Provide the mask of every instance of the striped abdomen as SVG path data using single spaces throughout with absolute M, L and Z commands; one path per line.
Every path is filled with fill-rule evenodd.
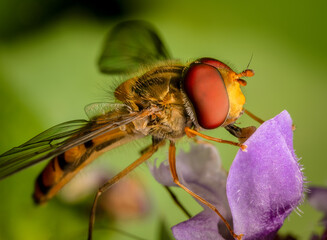
M 40 204 L 45 202 L 50 199 L 83 168 L 90 163 L 100 155 L 105 152 L 128 142 L 141 137 L 140 135 L 132 135 L 119 129 L 116 129 L 93 139 L 81 145 L 76 146 L 52 159 L 38 177 L 35 184 L 35 190 L 33 196 L 35 203 Z

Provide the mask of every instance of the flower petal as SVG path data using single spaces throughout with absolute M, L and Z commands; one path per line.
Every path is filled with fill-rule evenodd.
M 282 225 L 284 220 L 298 204 L 302 201 L 303 191 L 303 176 L 293 150 L 293 145 L 292 120 L 287 112 L 284 111 L 274 118 L 262 124 L 257 130 L 245 143 L 248 147 L 246 152 L 239 151 L 231 167 L 227 182 L 227 194 L 232 213 L 234 226 L 234 231 L 238 234 L 244 234 L 244 239 L 270 239 Z
M 176 161 L 177 171 L 180 182 L 199 195 L 203 197 L 208 201 L 214 204 L 225 206 L 222 208 L 228 207 L 228 202 L 226 197 L 225 188 L 227 176 L 226 170 L 222 169 L 220 157 L 216 148 L 209 144 L 198 144 L 196 145 L 192 145 L 190 152 L 186 153 L 182 151 L 177 155 Z M 155 167 L 155 163 L 149 167 L 156 180 L 160 183 L 167 186 L 176 186 L 173 182 L 171 174 L 169 169 L 169 165 L 167 161 L 163 161 L 158 167 Z
M 327 215 L 327 188 L 319 187 L 309 187 L 308 199 L 310 204 L 318 210 L 322 212 L 326 215 Z
M 320 238 L 323 239 L 327 239 L 327 188 L 321 187 L 315 187 L 311 186 L 310 188 L 309 186 L 308 199 L 309 203 L 315 208 L 319 211 L 323 212 L 324 214 L 323 218 L 322 218 L 321 222 L 325 227 L 325 238 Z
M 231 215 L 226 194 L 226 185 L 227 173 L 222 169 L 221 162 L 217 149 L 213 146 L 208 144 L 200 144 L 196 145 L 192 145 L 190 152 L 186 153 L 181 151 L 177 157 L 176 162 L 178 175 L 182 184 L 186 186 L 194 192 L 202 197 L 214 205 L 226 219 L 231 221 Z M 219 234 L 218 223 L 220 223 L 220 219 L 214 212 L 201 202 L 198 202 L 206 209 L 194 217 L 184 222 L 177 225 L 172 228 L 174 236 L 177 240 L 220 239 L 225 239 Z M 157 181 L 165 185 L 174 186 L 167 162 L 162 162 L 158 168 L 154 166 L 150 166 L 150 169 Z M 225 225 L 222 230 L 226 230 Z
M 173 236 L 178 240 L 225 240 L 218 232 L 218 225 L 217 218 L 216 214 L 212 211 L 203 211 L 187 221 L 180 223 L 172 228 Z

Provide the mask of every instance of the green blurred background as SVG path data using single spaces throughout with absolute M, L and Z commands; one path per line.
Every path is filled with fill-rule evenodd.
M 229 64 L 236 71 L 243 71 L 254 54 L 250 67 L 255 70 L 256 75 L 249 79 L 244 91 L 247 98 L 246 108 L 266 120 L 286 109 L 289 111 L 297 128 L 294 134 L 294 142 L 296 153 L 300 158 L 310 185 L 327 186 L 327 162 L 324 154 L 326 131 L 324 124 L 326 117 L 325 105 L 326 101 L 327 27 L 326 0 L 314 1 L 222 1 L 218 0 L 196 1 L 154 1 L 146 0 L 104 1 L 22 0 L 1 0 L 0 8 L 0 153 L 20 144 L 42 131 L 58 123 L 74 119 L 86 118 L 82 107 L 92 102 L 105 101 L 107 97 L 106 89 L 112 78 L 98 73 L 96 63 L 106 34 L 115 23 L 128 19 L 142 19 L 151 22 L 158 28 L 173 56 L 186 61 L 195 58 L 208 56 L 217 58 Z M 0 240 L 41 239 L 86 239 L 89 207 L 83 210 L 73 204 L 66 204 L 56 199 L 41 207 L 34 206 L 31 196 L 35 179 L 46 163 L 41 163 L 0 182 Z M 142 166 L 132 174 L 141 178 L 151 200 L 151 213 L 141 219 L 115 222 L 109 225 L 149 240 L 158 239 L 162 221 L 168 228 L 187 218 L 175 205 L 165 190 L 151 176 L 146 166 Z M 286 221 L 280 233 L 290 233 L 300 239 L 307 239 L 312 231 L 321 231 L 317 224 L 322 215 L 305 203 L 299 208 L 304 212 L 301 217 L 293 213 Z M 93 163 L 90 169 L 105 165 L 117 171 L 135 159 L 140 148 L 139 144 L 132 148 L 123 147 Z M 229 167 L 237 151 L 235 147 L 217 144 L 225 167 Z M 193 215 L 202 210 L 192 198 L 180 190 L 174 190 Z M 95 230 L 94 239 L 131 239 L 112 230 Z M 226 139 L 234 139 L 222 129 L 207 133 Z M 240 120 L 243 126 L 256 124 L 245 115 Z M 93 195 L 85 202 L 90 206 Z

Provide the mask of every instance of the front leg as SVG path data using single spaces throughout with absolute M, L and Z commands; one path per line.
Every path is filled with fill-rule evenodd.
M 176 163 L 176 152 L 175 143 L 172 141 L 170 141 L 169 152 L 169 162 L 170 170 L 174 183 L 176 184 L 192 196 L 207 206 L 217 214 L 221 219 L 224 223 L 234 239 L 239 240 L 243 239 L 242 238 L 243 234 L 238 235 L 234 233 L 233 229 L 232 228 L 227 221 L 221 214 L 215 206 L 206 200 L 189 189 L 180 182 L 177 174 Z
M 215 138 L 201 133 L 195 130 L 188 127 L 187 127 L 184 129 L 187 136 L 191 138 L 196 137 L 194 136 L 199 136 L 208 140 L 215 141 L 215 142 L 224 143 L 240 147 L 242 151 L 246 151 L 247 146 L 243 144 L 240 143 L 227 140 L 224 140 L 219 138 Z

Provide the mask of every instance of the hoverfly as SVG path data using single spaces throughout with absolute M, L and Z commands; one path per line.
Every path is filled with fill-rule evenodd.
M 186 135 L 190 137 L 199 136 L 207 139 L 239 146 L 244 150 L 246 146 L 241 143 L 222 140 L 199 133 L 200 130 L 224 127 L 235 136 L 241 140 L 247 137 L 249 133 L 247 128 L 242 129 L 234 125 L 235 121 L 241 116 L 244 111 L 254 118 L 251 114 L 244 109 L 245 98 L 240 87 L 246 85 L 246 81 L 240 78 L 254 76 L 254 71 L 247 69 L 238 74 L 221 61 L 211 58 L 201 58 L 186 64 L 171 59 L 170 55 L 152 25 L 142 21 L 127 21 L 117 25 L 110 33 L 99 61 L 99 67 L 102 72 L 112 74 L 133 73 L 134 77 L 130 78 L 119 85 L 114 92 L 117 103 L 97 103 L 86 106 L 86 111 L 90 119 L 69 121 L 55 126 L 41 133 L 23 144 L 0 155 L 0 179 L 47 159 L 52 159 L 38 177 L 35 184 L 34 201 L 39 204 L 46 202 L 56 195 L 58 191 L 82 169 L 104 152 L 131 141 L 150 135 L 152 139 L 152 144 L 142 151 L 142 156 L 98 189 L 90 216 L 88 239 L 92 239 L 92 231 L 94 223 L 97 200 L 104 191 L 153 155 L 168 139 L 169 143 L 169 162 L 172 175 L 175 183 L 215 211 L 222 218 L 233 237 L 241 240 L 241 235 L 236 235 L 230 226 L 216 208 L 204 199 L 194 193 L 180 183 L 176 172 L 175 155 L 175 142 Z

